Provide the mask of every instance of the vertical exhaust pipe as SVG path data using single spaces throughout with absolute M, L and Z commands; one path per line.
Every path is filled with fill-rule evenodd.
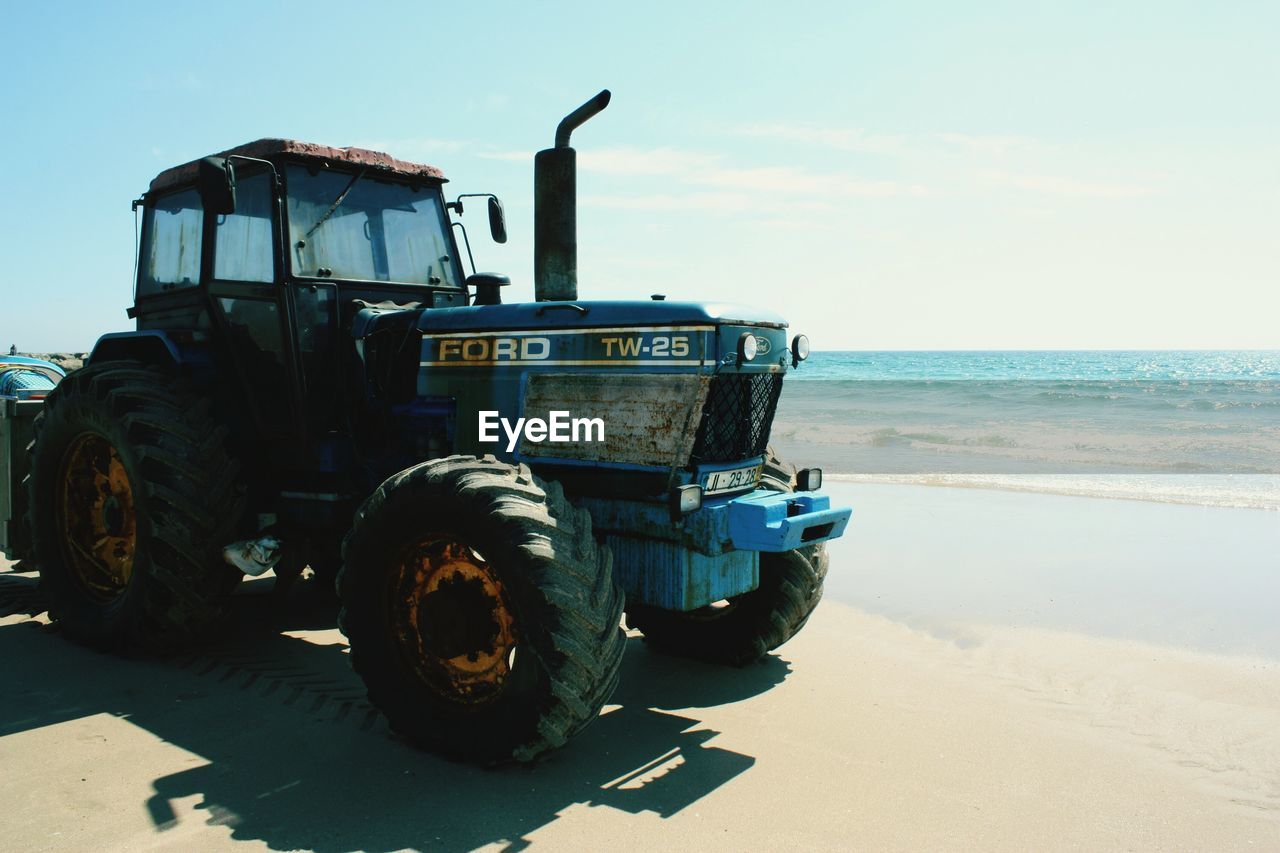
M 555 147 L 539 151 L 535 156 L 535 227 L 534 231 L 535 297 L 537 301 L 571 301 L 577 299 L 576 236 L 576 152 L 569 144 L 571 132 L 608 106 L 612 93 L 604 90 L 564 118 L 556 128 Z

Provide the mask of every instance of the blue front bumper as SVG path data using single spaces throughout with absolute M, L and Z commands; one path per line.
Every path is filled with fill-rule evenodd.
M 842 535 L 853 511 L 849 508 L 831 509 L 829 497 L 817 492 L 783 493 L 762 489 L 740 496 L 709 503 L 673 524 L 665 506 L 649 503 L 585 499 L 582 504 L 590 510 L 597 530 L 613 551 L 615 577 L 630 601 L 672 610 L 687 611 L 748 592 L 759 585 L 761 553 L 784 552 L 826 541 Z
M 830 508 L 829 496 L 814 492 L 782 493 L 766 490 L 758 490 L 746 496 L 730 500 L 727 504 L 729 534 L 733 547 L 739 550 L 780 552 L 826 541 L 842 535 L 853 511 L 849 508 Z

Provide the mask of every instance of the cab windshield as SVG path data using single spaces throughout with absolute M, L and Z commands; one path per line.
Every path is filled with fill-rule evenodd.
M 298 276 L 450 286 L 458 286 L 458 267 L 452 255 L 448 227 L 438 192 L 433 187 L 391 182 L 363 171 L 316 170 L 294 165 L 286 168 L 288 203 L 289 247 L 293 273 Z

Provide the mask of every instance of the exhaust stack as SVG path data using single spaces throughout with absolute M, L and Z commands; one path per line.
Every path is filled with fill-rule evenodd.
M 556 128 L 555 147 L 539 151 L 535 156 L 535 224 L 534 233 L 535 297 L 537 301 L 571 301 L 577 299 L 576 238 L 576 152 L 569 144 L 571 132 L 608 106 L 611 96 L 609 89 L 603 91 L 565 117 Z

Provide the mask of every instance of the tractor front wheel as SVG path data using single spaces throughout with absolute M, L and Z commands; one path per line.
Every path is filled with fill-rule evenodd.
M 754 662 L 792 638 L 802 629 L 821 599 L 829 562 L 824 543 L 790 551 L 760 554 L 760 583 L 756 589 L 725 601 L 687 612 L 670 611 L 638 604 L 627 607 L 626 624 L 643 632 L 646 643 L 659 652 L 716 663 L 741 666 Z M 790 493 L 795 489 L 795 468 L 782 461 L 771 448 L 767 450 L 759 487 Z
M 343 548 L 344 563 L 338 583 L 342 604 L 340 626 L 349 640 L 351 664 L 365 682 L 371 702 L 385 714 L 394 730 L 423 747 L 451 758 L 486 763 L 529 759 L 564 742 L 594 719 L 616 686 L 626 636 L 620 628 L 622 597 L 612 578 L 610 552 L 594 540 L 589 514 L 568 504 L 558 483 L 541 483 L 524 465 L 510 466 L 489 457 L 453 456 L 416 465 L 386 480 L 358 511 Z

